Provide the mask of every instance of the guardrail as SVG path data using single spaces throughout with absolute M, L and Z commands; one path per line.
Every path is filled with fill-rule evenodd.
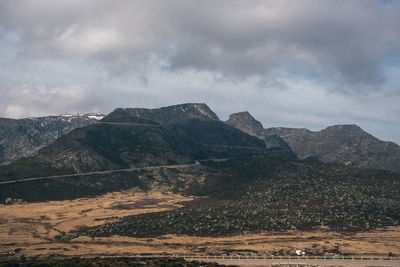
M 373 256 L 346 256 L 342 255 L 332 256 L 286 256 L 262 255 L 201 255 L 179 254 L 135 254 L 137 255 L 121 256 L 103 256 L 106 257 L 126 257 L 149 258 L 173 258 L 196 259 L 259 259 L 278 260 L 282 259 L 293 260 L 299 259 L 316 260 L 386 260 L 390 261 L 395 260 L 400 260 L 400 257 L 395 257 Z
M 324 256 L 290 256 L 292 255 L 285 256 L 263 255 L 237 255 L 239 254 L 231 255 L 213 255 L 197 254 L 199 255 L 191 254 L 140 254 L 118 255 L 92 255 L 67 255 L 63 256 L 61 255 L 57 255 L 56 258 L 71 258 L 75 257 L 90 258 L 96 257 L 101 258 L 182 258 L 188 260 L 200 260 L 205 259 L 210 260 L 214 259 L 219 260 L 244 260 L 248 259 L 257 260 L 344 260 L 367 261 L 400 261 L 400 257 L 371 256 L 350 256 L 346 255 Z M 0 255 L 0 259 L 5 260 L 14 260 L 19 258 L 14 256 Z

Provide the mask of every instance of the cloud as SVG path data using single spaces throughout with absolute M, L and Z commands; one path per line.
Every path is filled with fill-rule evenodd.
M 351 83 L 378 84 L 383 83 L 382 62 L 393 54 L 399 53 L 400 32 L 397 25 L 400 25 L 400 4 L 395 2 L 384 5 L 379 1 L 352 0 L 322 1 L 305 0 L 301 1 L 260 1 L 256 0 L 246 1 L 183 1 L 175 0 L 166 2 L 161 0 L 141 1 L 132 1 L 122 0 L 117 3 L 100 0 L 76 1 L 24 0 L 23 4 L 5 0 L 1 5 L 0 21 L 5 31 L 17 34 L 21 40 L 20 47 L 23 54 L 39 56 L 70 56 L 84 57 L 92 61 L 100 61 L 112 72 L 118 72 L 125 68 L 129 70 L 138 65 L 148 64 L 150 59 L 156 58 L 164 63 L 171 69 L 188 68 L 220 73 L 235 78 L 245 78 L 252 75 L 262 75 L 288 64 L 329 76 Z
M 99 111 L 99 109 L 93 106 L 94 102 L 100 104 L 99 99 L 96 99 L 96 95 L 90 87 L 84 84 L 77 84 L 66 87 L 49 88 L 44 86 L 34 86 L 24 85 L 18 88 L 13 88 L 3 95 L 2 101 L 7 102 L 4 106 L 4 110 L 0 110 L 6 117 L 19 118 L 42 115 L 59 114 L 61 110 L 66 113 L 84 112 L 95 111 Z M 90 106 L 91 110 L 84 109 Z
M 248 109 L 267 126 L 309 127 L 316 130 L 331 124 L 354 123 L 364 125 L 387 139 L 399 140 L 399 105 L 400 97 L 400 1 L 383 2 L 376 0 L 330 0 L 326 1 L 252 0 L 189 1 L 185 0 L 120 0 L 116 2 L 105 0 L 68 0 L 63 1 L 43 0 L 0 0 L 0 116 L 13 117 L 92 111 L 108 112 L 117 107 L 154 107 L 185 102 L 206 102 L 224 119 L 232 112 Z

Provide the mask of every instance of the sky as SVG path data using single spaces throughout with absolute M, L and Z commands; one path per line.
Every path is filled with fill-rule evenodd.
M 287 0 L 192 0 L 117 0 L 0 0 L 0 117 L 19 118 L 57 114 L 94 112 L 107 113 L 118 107 L 142 107 L 151 108 L 189 102 L 207 103 L 223 121 L 233 112 L 248 111 L 266 127 L 305 127 L 316 131 L 335 124 L 356 124 L 381 139 L 400 143 L 400 1 L 358 0 L 295 1 Z

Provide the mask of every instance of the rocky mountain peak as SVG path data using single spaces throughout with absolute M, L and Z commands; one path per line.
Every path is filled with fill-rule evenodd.
M 340 124 L 338 125 L 334 125 L 326 127 L 326 129 L 330 129 L 345 130 L 352 130 L 363 131 L 360 126 L 359 126 L 355 124 Z
M 240 112 L 231 114 L 226 122 L 227 124 L 242 130 L 243 131 L 251 135 L 258 136 L 262 136 L 264 131 L 263 126 L 260 122 L 255 119 L 249 112 L 245 111 L 244 112 Z
M 196 104 L 197 103 L 193 104 L 186 104 L 188 108 L 192 106 L 194 110 L 195 110 L 204 116 L 210 119 L 211 120 L 219 120 L 218 116 L 204 103 Z
M 176 115 L 180 116 L 181 115 L 190 119 L 212 120 L 214 120 L 218 121 L 219 119 L 217 115 L 204 103 L 184 103 L 186 104 L 181 104 L 165 107 L 159 109 L 164 112 L 171 113 L 171 115 Z
M 326 131 L 337 132 L 344 131 L 348 133 L 366 133 L 362 128 L 355 124 L 345 124 L 341 125 L 337 125 L 329 126 L 322 131 Z
M 158 108 L 154 109 L 140 108 L 130 108 L 122 109 L 120 108 L 116 109 L 105 118 L 105 120 L 112 121 L 113 119 L 134 121 L 139 119 L 143 120 L 156 122 L 162 124 L 169 124 L 176 123 L 182 121 L 194 119 L 210 121 L 219 121 L 218 117 L 206 104 L 198 103 L 185 103 L 187 104 L 182 104 Z
M 129 109 L 120 108 L 116 108 L 116 109 L 102 119 L 101 122 L 122 123 L 126 123 L 147 124 L 155 124 L 155 122 L 151 120 L 147 119 L 144 119 L 139 116 L 133 116 L 129 110 Z

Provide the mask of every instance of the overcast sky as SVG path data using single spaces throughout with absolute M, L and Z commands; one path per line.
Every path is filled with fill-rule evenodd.
M 355 123 L 381 139 L 400 143 L 400 1 L 339 0 L 323 1 L 214 0 L 206 1 L 145 0 L 141 1 L 127 0 L 109 1 L 97 0 L 0 0 L 0 117 L 18 118 L 54 114 L 96 112 L 107 113 L 118 107 L 157 107 L 187 102 L 205 102 L 225 121 L 230 113 L 247 110 L 266 126 L 307 127 L 318 131 L 329 125 Z

